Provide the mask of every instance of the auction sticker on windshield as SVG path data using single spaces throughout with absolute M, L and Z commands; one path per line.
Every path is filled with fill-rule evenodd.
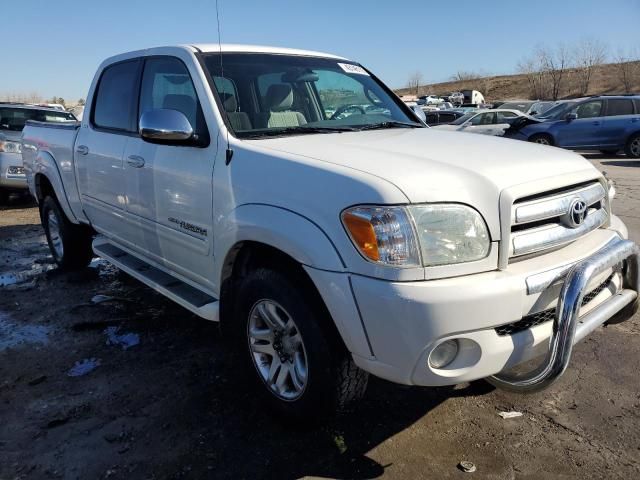
M 369 76 L 369 75 L 361 66 L 357 65 L 341 63 L 337 63 L 345 72 L 350 73 L 365 75 Z

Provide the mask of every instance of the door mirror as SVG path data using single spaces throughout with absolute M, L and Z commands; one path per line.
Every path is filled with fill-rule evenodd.
M 412 109 L 416 116 L 424 123 L 426 122 L 426 115 L 425 113 L 420 106 L 416 105 L 417 106 L 413 106 Z
M 189 121 L 183 113 L 177 110 L 165 109 L 156 109 L 144 112 L 139 122 L 139 132 L 141 137 L 146 141 L 151 143 L 172 144 L 179 144 L 187 142 L 194 138 L 194 131 Z
M 568 123 L 579 118 L 578 117 L 577 113 L 568 113 L 569 114 L 566 114 L 565 119 Z

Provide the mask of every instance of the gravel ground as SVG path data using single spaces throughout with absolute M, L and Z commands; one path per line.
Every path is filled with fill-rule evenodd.
M 111 479 L 152 478 L 374 478 L 462 478 L 495 479 L 640 478 L 640 315 L 626 323 L 597 330 L 576 348 L 570 367 L 562 379 L 544 392 L 525 397 L 496 390 L 481 381 L 449 388 L 409 388 L 374 379 L 363 402 L 350 415 L 340 416 L 315 431 L 296 431 L 281 426 L 243 384 L 224 349 L 216 325 L 197 318 L 99 259 L 82 273 L 62 274 L 53 267 L 36 211 L 26 200 L 16 200 L 0 213 L 0 479 L 27 478 Z M 619 188 L 614 210 L 626 221 L 633 239 L 640 240 L 640 160 L 586 156 L 615 180 Z M 475 463 L 476 473 L 463 473 L 457 466 L 461 460 Z M 501 419 L 499 411 L 522 411 L 520 418 Z

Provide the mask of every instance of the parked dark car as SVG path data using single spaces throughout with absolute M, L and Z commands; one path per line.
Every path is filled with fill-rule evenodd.
M 626 96 L 597 96 L 567 101 L 557 105 L 537 118 L 525 117 L 515 122 L 505 133 L 505 137 L 529 141 L 541 144 L 581 150 L 599 150 L 607 154 L 613 154 L 623 149 L 628 156 L 640 159 L 640 95 L 628 95 Z
M 462 112 L 456 111 L 445 110 L 443 111 L 432 111 L 426 112 L 426 120 L 427 125 L 432 126 L 451 123 L 464 115 Z

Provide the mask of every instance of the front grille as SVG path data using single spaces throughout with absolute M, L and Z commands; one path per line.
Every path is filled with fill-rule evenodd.
M 500 336 L 512 335 L 531 328 L 538 325 L 554 320 L 556 313 L 556 307 L 525 316 L 521 320 L 495 328 L 496 332 Z M 585 306 L 590 302 L 605 289 L 613 279 L 614 273 L 612 273 L 609 277 L 590 292 L 584 295 L 581 306 Z
M 606 207 L 606 190 L 600 182 L 593 182 L 588 184 L 517 200 L 513 205 L 511 219 L 511 235 L 509 245 L 509 258 L 536 253 L 572 242 L 605 224 L 608 219 L 608 213 Z M 573 207 L 578 200 L 583 202 L 585 213 L 578 222 L 572 215 Z

